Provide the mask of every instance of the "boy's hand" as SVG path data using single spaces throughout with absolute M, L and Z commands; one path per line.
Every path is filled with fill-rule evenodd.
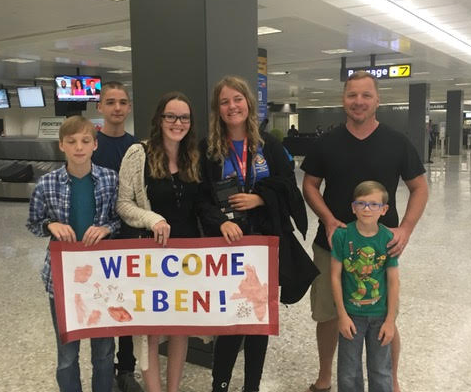
M 52 222 L 54 223 L 50 223 L 47 227 L 48 229 L 55 238 L 60 241 L 71 242 L 76 242 L 76 236 L 74 231 L 70 225 L 64 224 L 57 222 Z
M 110 230 L 106 227 L 102 226 L 90 226 L 84 234 L 82 240 L 82 241 L 85 246 L 89 246 L 97 244 L 99 241 L 110 234 Z
M 344 315 L 339 317 L 339 330 L 343 337 L 349 340 L 353 340 L 354 336 L 357 332 L 356 328 L 352 320 L 348 315 Z
M 386 320 L 381 327 L 378 337 L 378 340 L 382 341 L 382 342 L 381 346 L 385 346 L 389 344 L 392 340 L 394 336 L 395 329 L 395 325 L 394 321 L 390 321 Z

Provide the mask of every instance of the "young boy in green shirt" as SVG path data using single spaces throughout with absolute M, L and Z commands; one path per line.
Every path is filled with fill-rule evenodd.
M 332 238 L 331 278 L 333 295 L 339 318 L 338 377 L 338 392 L 364 392 L 362 365 L 363 341 L 366 345 L 369 392 L 393 392 L 393 387 L 390 343 L 394 335 L 395 319 L 399 290 L 398 258 L 388 256 L 386 244 L 392 239 L 393 235 L 389 229 L 378 223 L 378 219 L 387 212 L 388 194 L 383 185 L 374 181 L 366 181 L 359 184 L 354 191 L 352 208 L 357 220 L 348 224 L 346 228 L 338 228 Z

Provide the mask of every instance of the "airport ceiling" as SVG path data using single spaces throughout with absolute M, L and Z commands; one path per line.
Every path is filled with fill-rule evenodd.
M 268 76 L 268 100 L 277 103 L 296 103 L 299 107 L 340 105 L 342 85 L 340 79 L 341 56 L 345 56 L 347 68 L 370 65 L 370 54 L 376 54 L 376 65 L 412 63 L 412 78 L 381 80 L 380 85 L 382 103 L 407 103 L 409 83 L 430 82 L 430 97 L 432 102 L 446 101 L 447 90 L 464 90 L 466 100 L 471 100 L 471 0 L 258 0 L 258 25 L 280 29 L 282 33 L 259 35 L 259 46 L 268 50 L 268 73 L 278 71 L 285 74 Z M 100 48 L 119 45 L 130 46 L 129 0 L 3 0 L 0 21 L 0 81 L 6 88 L 37 83 L 44 86 L 47 97 L 52 98 L 52 81 L 38 79 L 63 73 L 74 74 L 78 66 L 82 74 L 102 75 L 105 80 L 115 79 L 132 86 L 131 52 L 111 52 Z M 34 60 L 28 63 L 15 63 L 4 60 L 16 58 Z M 323 50 L 346 49 L 348 53 L 326 54 Z M 424 32 L 433 25 L 436 30 Z M 111 71 L 123 71 L 128 73 L 108 73 Z

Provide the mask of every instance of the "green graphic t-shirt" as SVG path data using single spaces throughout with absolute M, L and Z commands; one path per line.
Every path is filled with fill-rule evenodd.
M 387 283 L 386 268 L 398 266 L 397 258 L 388 256 L 386 245 L 393 237 L 393 233 L 380 223 L 378 233 L 371 237 L 363 237 L 356 228 L 356 221 L 347 224 L 347 228 L 337 228 L 332 238 L 332 257 L 343 263 L 342 276 L 342 285 L 344 306 L 348 314 L 360 316 L 385 316 L 387 312 Z

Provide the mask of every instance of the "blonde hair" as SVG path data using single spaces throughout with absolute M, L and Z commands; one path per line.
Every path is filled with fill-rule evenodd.
M 388 199 L 388 193 L 385 187 L 380 183 L 376 181 L 363 181 L 355 187 L 353 195 L 353 200 L 357 200 L 357 198 L 363 196 L 367 196 L 371 194 L 376 191 L 382 192 L 382 203 L 387 205 Z
M 179 144 L 178 157 L 178 162 L 179 176 L 183 181 L 190 182 L 200 182 L 199 163 L 199 153 L 197 147 L 196 132 L 194 128 L 194 119 L 193 112 L 190 101 L 186 95 L 180 92 L 174 92 L 170 92 L 162 96 L 159 101 L 152 121 L 152 126 L 150 134 L 150 139 L 147 144 L 146 150 L 150 172 L 150 176 L 157 179 L 170 178 L 169 160 L 164 148 L 162 130 L 162 115 L 168 102 L 175 100 L 183 101 L 187 104 L 190 110 L 190 127 L 188 132 Z
M 220 104 L 219 99 L 222 88 L 227 87 L 236 90 L 244 96 L 247 102 L 248 110 L 248 116 L 246 122 L 246 130 L 248 142 L 248 148 L 252 154 L 254 160 L 258 147 L 263 144 L 263 140 L 260 136 L 258 127 L 257 106 L 255 98 L 247 82 L 239 76 L 226 76 L 217 83 L 213 90 L 211 105 L 211 109 L 209 129 L 207 154 L 208 158 L 214 161 L 223 162 L 225 158 L 229 155 L 228 134 L 227 126 L 220 116 Z
M 97 132 L 95 127 L 93 123 L 84 117 L 79 115 L 75 115 L 66 119 L 62 124 L 59 130 L 59 139 L 62 143 L 64 137 L 72 135 L 81 132 L 85 131 L 91 134 L 94 140 L 98 139 L 97 138 Z

